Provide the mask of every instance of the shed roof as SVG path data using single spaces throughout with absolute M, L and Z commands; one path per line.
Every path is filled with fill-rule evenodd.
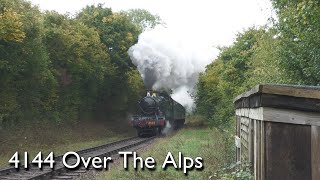
M 250 90 L 239 95 L 234 99 L 234 101 L 238 101 L 240 99 L 249 97 L 256 94 L 271 94 L 287 96 L 303 98 L 318 99 L 320 99 L 320 86 L 304 86 L 296 85 L 276 84 L 262 84 L 256 86 Z

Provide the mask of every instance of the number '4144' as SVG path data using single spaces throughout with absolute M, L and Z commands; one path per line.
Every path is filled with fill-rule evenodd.
M 45 158 L 43 158 L 42 152 L 39 152 L 33 159 L 31 162 L 33 164 L 37 165 L 39 169 L 41 169 L 43 165 L 48 164 L 51 169 L 54 167 L 54 162 L 55 164 L 53 152 L 50 152 L 48 156 Z M 20 160 L 19 153 L 17 152 L 15 152 L 8 162 L 13 165 L 16 169 L 19 168 L 20 164 Z M 24 152 L 23 162 L 21 162 L 23 167 L 26 169 L 27 169 L 29 165 L 28 152 Z

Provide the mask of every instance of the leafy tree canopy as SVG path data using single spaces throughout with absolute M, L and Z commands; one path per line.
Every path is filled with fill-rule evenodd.
M 131 9 L 127 11 L 123 11 L 123 13 L 127 14 L 127 15 L 133 24 L 134 24 L 138 27 L 140 31 L 144 31 L 150 29 L 152 29 L 157 25 L 161 24 L 165 24 L 160 17 L 161 16 L 151 14 L 151 13 L 146 10 L 142 9 Z

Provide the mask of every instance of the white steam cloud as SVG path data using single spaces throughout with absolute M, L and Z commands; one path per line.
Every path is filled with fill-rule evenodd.
M 179 37 L 179 33 L 171 32 L 169 29 L 161 27 L 156 27 L 155 29 L 144 32 L 140 35 L 138 43 L 133 46 L 129 49 L 129 55 L 134 65 L 136 65 L 142 77 L 147 88 L 157 90 L 161 90 L 172 91 L 172 98 L 187 108 L 190 113 L 194 106 L 194 102 L 190 94 L 193 93 L 200 72 L 204 71 L 206 66 L 211 62 L 214 56 L 214 48 L 202 46 L 202 43 L 196 39 L 190 39 L 191 34 L 187 37 Z

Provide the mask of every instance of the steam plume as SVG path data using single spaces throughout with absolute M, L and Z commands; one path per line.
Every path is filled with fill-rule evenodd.
M 156 27 L 155 29 L 144 32 L 140 35 L 138 43 L 133 46 L 129 49 L 129 54 L 132 61 L 137 67 L 147 88 L 157 90 L 173 91 L 172 98 L 187 108 L 188 112 L 192 110 L 194 102 L 190 95 L 193 93 L 194 86 L 195 86 L 200 72 L 204 71 L 206 65 L 210 63 L 213 58 L 212 49 L 203 46 L 198 42 L 188 38 L 195 35 L 190 35 L 187 37 L 179 37 L 178 33 L 171 32 L 167 29 L 162 27 Z

